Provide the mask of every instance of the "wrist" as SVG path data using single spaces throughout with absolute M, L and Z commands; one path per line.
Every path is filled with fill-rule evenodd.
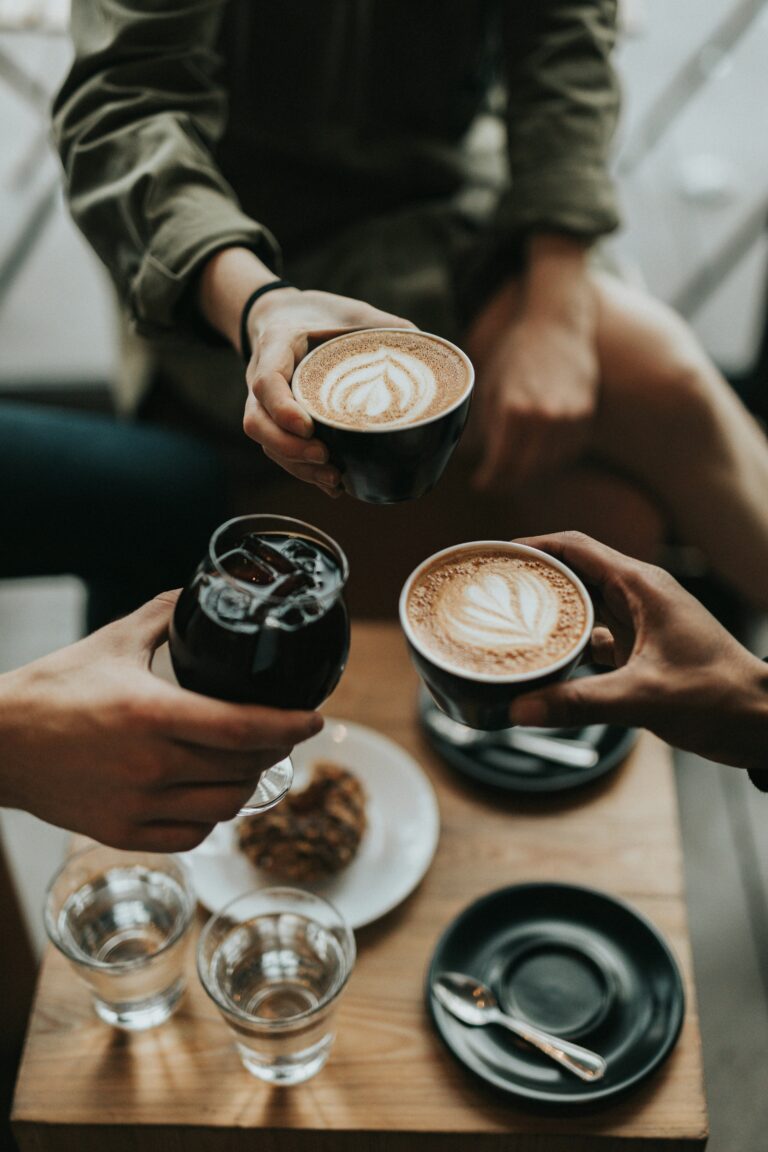
M 258 313 L 258 308 L 264 299 L 276 291 L 292 293 L 299 291 L 289 282 L 282 279 L 275 279 L 255 289 L 247 298 L 242 308 L 239 329 L 239 350 L 247 368 L 251 359 L 254 335 L 259 331 L 259 319 L 263 314 Z M 256 320 L 252 321 L 252 313 L 256 313 Z
M 248 248 L 230 247 L 215 252 L 201 269 L 197 285 L 197 298 L 198 306 L 205 319 L 227 339 L 238 352 L 240 351 L 240 323 L 244 304 L 252 292 L 276 279 L 275 273 L 270 269 Z
M 253 342 L 274 322 L 276 316 L 285 311 L 286 305 L 295 301 L 300 294 L 300 289 L 286 281 L 279 281 L 282 285 L 279 291 L 266 291 L 253 302 L 248 309 L 246 321 L 249 339 Z M 277 282 L 274 276 L 270 279 L 270 284 Z
M 768 792 L 768 662 L 760 660 L 756 657 L 751 657 L 751 668 L 750 687 L 747 698 L 748 706 L 748 716 L 745 720 L 755 733 L 754 752 L 746 757 L 745 765 L 751 778 L 758 788 Z
M 0 675 L 0 746 L 3 752 L 0 762 L 0 807 L 17 808 L 25 808 L 23 797 L 19 788 L 19 779 L 25 776 L 25 768 L 22 762 L 23 749 L 19 746 L 21 734 L 18 717 L 28 715 L 28 710 L 25 706 L 24 695 L 18 682 L 19 674 L 16 670 Z
M 588 273 L 588 246 L 569 236 L 544 233 L 531 235 L 528 241 L 526 267 L 523 279 L 523 309 L 526 315 L 556 323 L 585 324 L 591 318 L 594 308 Z

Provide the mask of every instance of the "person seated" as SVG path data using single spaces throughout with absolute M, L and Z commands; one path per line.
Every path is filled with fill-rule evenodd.
M 712 569 L 754 605 L 768 605 L 768 451 L 764 436 L 681 320 L 663 305 L 596 267 L 590 250 L 619 223 L 607 158 L 620 101 L 611 62 L 617 4 L 611 0 L 494 5 L 452 0 L 414 5 L 403 0 L 376 0 L 359 8 L 336 0 L 256 5 L 247 0 L 196 5 L 170 0 L 157 5 L 74 0 L 75 61 L 53 109 L 73 217 L 108 267 L 139 333 L 157 340 L 155 385 L 172 415 L 194 414 L 208 429 L 245 430 L 282 469 L 331 493 L 341 480 L 290 389 L 291 375 L 311 336 L 355 327 L 412 323 L 462 344 L 477 366 L 477 389 L 466 444 L 476 450 L 475 482 L 479 491 L 505 493 L 505 521 L 521 533 L 539 525 L 573 523 L 636 555 L 653 556 L 666 534 L 700 549 Z M 507 151 L 478 148 L 475 127 L 502 94 Z M 251 293 L 275 280 L 279 268 L 291 284 L 264 294 L 242 315 Z
M 0 806 L 23 809 L 42 819 L 116 848 L 160 852 L 190 851 L 206 837 L 217 822 L 232 819 L 252 794 L 262 771 L 289 754 L 292 746 L 321 731 L 323 720 L 317 713 L 235 704 L 188 692 L 149 671 L 154 651 L 165 640 L 177 593 L 162 593 L 129 616 L 64 649 L 0 676 Z
M 574 727 L 603 722 L 647 728 L 672 745 L 722 763 L 746 769 L 757 786 L 768 792 L 768 666 L 742 645 L 664 569 L 627 557 L 579 532 L 567 532 L 521 540 L 562 560 L 586 582 L 594 601 L 597 621 L 591 640 L 592 659 L 614 670 L 599 676 L 574 679 L 520 696 L 510 708 L 514 724 L 548 727 Z
M 225 474 L 216 453 L 204 440 L 175 430 L 118 420 L 105 415 L 4 401 L 0 406 L 0 519 L 3 525 L 3 546 L 0 550 L 0 580 L 44 576 L 75 575 L 85 583 L 87 591 L 85 629 L 90 632 L 141 606 L 157 588 L 179 586 L 189 579 L 206 550 L 211 531 L 227 515 Z

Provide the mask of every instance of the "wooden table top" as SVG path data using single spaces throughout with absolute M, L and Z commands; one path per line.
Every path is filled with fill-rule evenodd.
M 357 624 L 348 672 L 326 710 L 329 715 L 364 723 L 396 740 L 420 762 L 435 786 L 441 813 L 441 839 L 433 865 L 417 891 L 393 913 L 357 933 L 359 960 L 339 1012 L 337 1039 L 328 1066 L 308 1084 L 279 1090 L 256 1081 L 242 1068 L 226 1028 L 198 983 L 191 954 L 189 991 L 179 1012 L 162 1028 L 134 1036 L 111 1030 L 94 1016 L 85 990 L 62 957 L 50 947 L 44 959 L 14 1102 L 14 1126 L 22 1152 L 123 1152 L 257 1149 L 261 1152 L 431 1152 L 618 1152 L 704 1148 L 707 1132 L 699 1034 L 683 888 L 680 840 L 670 753 L 657 739 L 644 734 L 626 764 L 607 779 L 572 796 L 524 799 L 473 788 L 433 755 L 416 724 L 416 678 L 396 624 Z M 628 899 L 666 935 L 681 965 L 687 990 L 687 1013 L 681 1037 L 670 1058 L 652 1078 L 622 1101 L 594 1110 L 554 1116 L 531 1112 L 479 1082 L 452 1058 L 430 1026 L 423 1001 L 423 977 L 436 940 L 449 921 L 476 897 L 510 883 L 548 880 L 579 883 Z

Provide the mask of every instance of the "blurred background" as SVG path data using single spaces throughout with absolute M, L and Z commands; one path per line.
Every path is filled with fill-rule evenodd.
M 768 349 L 766 315 L 768 264 L 768 141 L 763 124 L 768 97 L 768 0 L 622 0 L 622 35 L 617 61 L 626 94 L 616 164 L 625 220 L 624 232 L 610 243 L 623 272 L 678 309 L 749 405 L 761 416 L 768 414 Z M 112 385 L 120 369 L 115 307 L 107 276 L 70 221 L 63 204 L 59 166 L 48 140 L 49 105 L 69 62 L 67 0 L 0 0 L 0 397 L 109 411 Z M 693 935 L 712 1122 L 711 1152 L 756 1152 L 766 1147 L 768 1040 L 768 798 L 752 792 L 741 774 L 680 756 L 677 765 Z M 0 581 L 0 672 L 74 640 L 80 634 L 84 594 L 76 579 Z M 24 814 L 0 812 L 6 853 L 35 953 L 42 947 L 41 898 L 44 885 L 63 852 L 67 835 Z M 755 651 L 768 654 L 768 630 L 755 631 Z

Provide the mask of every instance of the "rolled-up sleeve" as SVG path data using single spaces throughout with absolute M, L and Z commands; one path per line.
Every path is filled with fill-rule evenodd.
M 508 103 L 508 144 L 512 185 L 499 210 L 504 231 L 519 234 L 527 231 L 551 229 L 593 239 L 618 227 L 619 219 L 616 197 L 609 170 L 609 151 L 619 109 L 619 87 L 610 59 L 615 37 L 617 0 L 539 0 L 532 2 L 509 0 L 505 8 L 504 42 Z
M 227 96 L 215 77 L 219 62 L 214 49 L 225 0 L 157 0 L 153 3 L 130 0 L 74 0 L 72 7 L 73 66 L 54 104 L 54 136 L 64 167 L 68 199 L 73 218 L 108 269 L 139 333 L 156 337 L 182 330 L 205 338 L 208 330 L 190 303 L 192 280 L 210 254 L 231 244 L 250 248 L 273 268 L 279 268 L 280 250 L 271 232 L 241 211 L 236 195 L 218 170 L 213 151 L 226 125 Z

